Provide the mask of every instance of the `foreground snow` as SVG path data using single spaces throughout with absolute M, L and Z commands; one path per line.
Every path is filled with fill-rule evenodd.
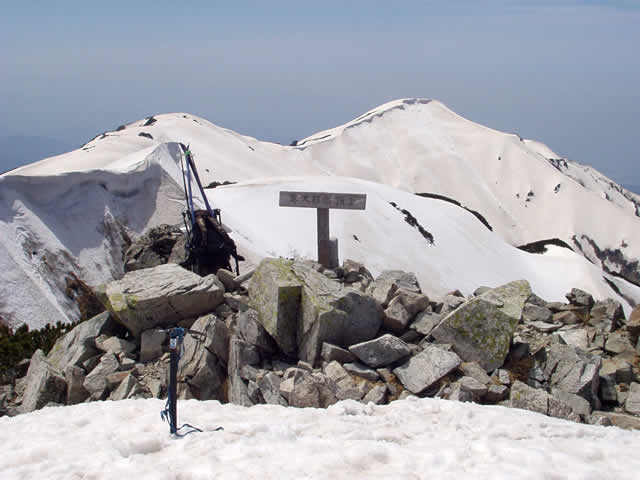
M 134 474 L 136 479 L 213 479 L 365 478 L 494 479 L 635 479 L 640 468 L 640 433 L 572 423 L 521 410 L 484 406 L 432 399 L 410 399 L 383 406 L 364 405 L 348 400 L 324 410 L 287 408 L 263 405 L 247 408 L 215 402 L 181 401 L 178 407 L 179 421 L 191 423 L 205 430 L 179 439 L 172 438 L 157 414 L 163 407 L 162 400 L 130 400 L 119 402 L 97 402 L 68 407 L 50 408 L 12 418 L 0 418 L 0 429 L 3 433 L 3 454 L 0 458 L 0 476 L 3 480 L 46 478 L 80 479 L 125 478 Z M 213 431 L 222 425 L 225 431 Z

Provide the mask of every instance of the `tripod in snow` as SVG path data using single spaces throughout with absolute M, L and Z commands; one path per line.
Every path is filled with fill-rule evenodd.
M 179 327 L 175 327 L 170 330 L 159 330 L 169 333 L 170 345 L 170 369 L 169 388 L 167 400 L 165 408 L 161 413 L 162 420 L 169 423 L 171 434 L 181 437 L 194 432 L 202 432 L 202 430 L 189 424 L 184 424 L 178 428 L 177 425 L 177 373 L 179 360 L 183 352 L 183 341 L 186 333 L 196 336 L 205 336 L 202 332 L 195 331 Z M 178 432 L 185 427 L 192 429 L 183 433 Z M 215 430 L 222 430 L 221 426 Z

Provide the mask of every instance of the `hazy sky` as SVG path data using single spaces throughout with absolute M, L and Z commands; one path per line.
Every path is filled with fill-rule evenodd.
M 257 138 L 284 143 L 341 124 L 384 102 L 403 97 L 437 98 L 464 117 L 494 128 L 543 141 L 560 155 L 594 166 L 618 182 L 640 184 L 639 112 L 640 108 L 640 0 L 616 1 L 539 0 L 373 1 L 189 1 L 26 1 L 3 3 L 0 9 L 0 132 L 57 137 L 77 147 L 99 133 L 155 113 L 182 111 L 199 115 L 219 125 Z

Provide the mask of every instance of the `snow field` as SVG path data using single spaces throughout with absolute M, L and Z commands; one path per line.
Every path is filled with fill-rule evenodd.
M 0 477 L 4 480 L 44 478 L 51 479 L 98 479 L 128 478 L 161 480 L 318 478 L 345 479 L 514 479 L 635 479 L 640 468 L 640 434 L 611 427 L 588 426 L 551 418 L 527 411 L 433 399 L 412 398 L 383 406 L 344 401 L 325 409 L 300 409 L 263 405 L 247 408 L 215 401 L 179 401 L 178 420 L 200 427 L 205 432 L 192 434 L 180 439 L 172 438 L 158 414 L 165 404 L 159 399 L 96 402 L 61 408 L 53 407 L 12 418 L 0 417 L 0 425 L 5 439 L 0 465 Z M 212 431 L 222 425 L 225 431 Z

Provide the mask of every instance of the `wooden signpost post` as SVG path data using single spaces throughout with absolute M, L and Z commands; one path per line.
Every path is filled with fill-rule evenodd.
M 338 262 L 337 253 L 337 240 L 334 240 L 335 244 L 333 250 L 329 232 L 329 209 L 338 209 L 365 210 L 366 206 L 366 194 L 338 193 L 316 192 L 303 192 L 281 191 L 279 199 L 279 206 L 288 207 L 317 208 L 317 214 L 318 262 L 327 268 L 335 268 Z M 332 249 L 334 252 L 332 256 Z

